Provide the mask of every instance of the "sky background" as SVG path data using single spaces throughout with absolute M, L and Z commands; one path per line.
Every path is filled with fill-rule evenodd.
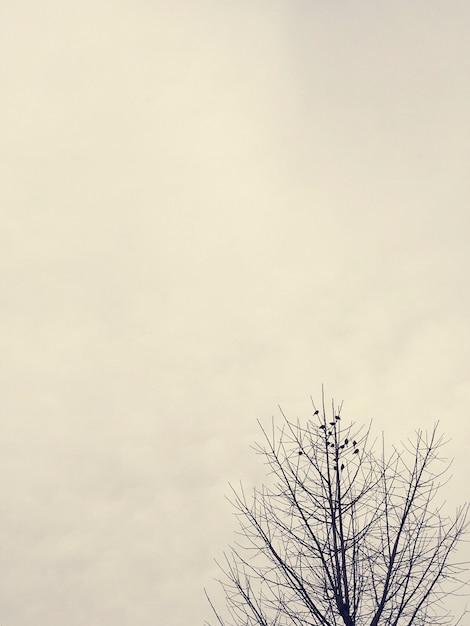
M 455 459 L 453 480 L 443 494 L 452 507 L 468 498 L 470 377 L 469 199 L 470 195 L 470 3 L 463 1 L 336 2 L 293 0 L 81 0 L 25 0 L 0 6 L 0 174 L 0 281 L 1 418 L 0 455 L 0 621 L 3 626 L 188 626 L 210 617 L 202 588 L 214 589 L 215 561 L 233 538 L 234 521 L 225 497 L 228 482 L 260 483 L 264 469 L 249 447 L 258 436 L 257 418 L 266 423 L 282 408 L 291 418 L 310 416 L 310 394 L 318 401 L 324 383 L 326 396 L 344 402 L 342 415 L 363 424 L 373 419 L 375 432 L 397 443 L 438 420 L 449 439 L 447 454 Z

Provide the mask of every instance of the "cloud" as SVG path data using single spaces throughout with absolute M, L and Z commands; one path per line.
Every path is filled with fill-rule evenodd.
M 438 415 L 454 440 L 451 450 L 457 457 L 457 482 L 448 499 L 463 492 L 465 425 L 461 422 L 468 403 L 467 330 L 468 291 L 463 270 L 468 262 L 467 170 L 464 132 L 468 107 L 466 4 L 341 7 L 308 3 L 193 3 L 51 3 L 40 9 L 33 3 L 3 7 L 2 40 L 6 53 L 2 118 L 2 266 L 2 437 L 0 441 L 3 623 L 147 624 L 152 618 L 176 626 L 205 613 L 202 589 L 215 571 L 212 561 L 231 539 L 232 517 L 222 498 L 228 481 L 261 481 L 264 469 L 248 449 L 257 434 L 256 418 L 268 423 L 279 402 L 290 416 L 309 415 L 310 393 L 318 395 L 322 383 L 358 421 L 375 417 L 378 429 L 393 426 L 393 436 L 407 436 L 411 425 L 430 426 Z

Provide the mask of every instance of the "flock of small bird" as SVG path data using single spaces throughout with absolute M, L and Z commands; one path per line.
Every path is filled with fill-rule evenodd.
M 344 443 L 338 446 L 334 442 L 327 443 L 328 447 L 337 448 L 337 450 L 343 450 L 350 442 L 349 438 L 345 438 Z M 333 436 L 333 430 L 327 430 L 326 424 L 320 424 L 319 429 L 325 433 L 326 437 Z M 359 450 L 357 447 L 357 442 L 355 439 L 351 442 L 354 449 L 352 454 L 358 454 Z M 335 427 L 338 421 L 341 419 L 339 415 L 335 415 L 335 421 L 329 422 L 329 426 Z M 313 414 L 315 416 L 319 414 L 319 410 L 315 410 Z M 339 469 L 343 470 L 345 466 L 342 462 Z M 297 454 L 301 455 L 304 453 L 300 450 Z M 336 471 L 339 467 L 335 464 L 334 468 Z

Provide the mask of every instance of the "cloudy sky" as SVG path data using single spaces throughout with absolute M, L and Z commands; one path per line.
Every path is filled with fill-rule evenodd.
M 0 623 L 4 626 L 188 626 L 209 617 L 202 588 L 213 588 L 214 562 L 232 538 L 233 518 L 224 498 L 228 481 L 261 481 L 264 470 L 248 447 L 257 436 L 257 419 L 266 422 L 282 408 L 291 417 L 310 415 L 310 394 L 319 399 L 323 382 L 327 396 L 344 402 L 343 415 L 362 423 L 370 421 L 394 443 L 440 419 L 454 463 L 454 479 L 444 495 L 452 506 L 468 498 L 470 377 L 469 199 L 470 195 L 470 4 L 466 1 L 327 2 L 322 0 L 46 0 L 2 3 L 0 10 L 1 96 L 0 108 L 1 240 Z

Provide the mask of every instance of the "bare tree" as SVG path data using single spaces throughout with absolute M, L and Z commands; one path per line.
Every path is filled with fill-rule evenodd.
M 345 424 L 340 408 L 333 404 L 330 416 L 323 403 L 321 411 L 314 408 L 313 418 L 306 425 L 289 421 L 282 413 L 282 424 L 268 433 L 263 427 L 264 443 L 255 447 L 269 467 L 268 485 L 256 490 L 249 499 L 241 485 L 230 498 L 240 522 L 239 539 L 219 565 L 222 575 L 220 580 L 226 600 L 226 609 L 222 614 L 207 596 L 220 626 L 413 626 L 457 624 L 442 602 L 448 593 L 457 593 L 465 585 L 461 578 L 466 564 L 455 560 L 455 548 L 467 529 L 468 504 L 459 508 L 453 517 L 447 516 L 436 500 L 437 491 L 445 484 L 450 463 L 442 457 L 443 438 L 438 434 L 437 424 L 429 435 L 420 431 L 399 450 L 393 447 L 387 452 L 384 439 L 379 443 L 371 441 L 370 428 L 357 429 L 354 423 Z

